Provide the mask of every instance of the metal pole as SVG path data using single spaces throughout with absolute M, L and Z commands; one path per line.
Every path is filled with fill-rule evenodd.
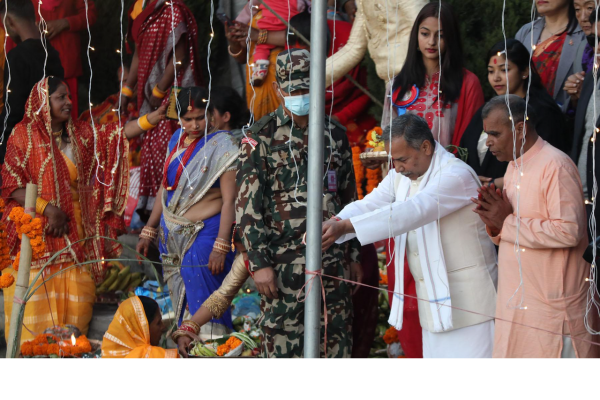
M 29 237 L 25 234 L 22 234 L 21 243 L 21 252 L 12 309 L 10 319 L 10 325 L 7 348 L 6 358 L 16 358 L 19 352 L 23 318 L 20 311 L 26 306 L 21 302 L 29 286 L 29 280 L 32 257 L 32 250 Z M 37 196 L 37 185 L 28 183 L 26 186 L 26 191 L 24 209 L 26 213 L 34 217 L 36 213 L 35 209 Z
M 325 78 L 326 40 L 314 40 L 310 50 L 310 103 L 309 126 L 308 172 L 307 181 L 308 185 L 307 228 L 306 271 L 317 271 L 321 269 L 322 263 L 321 239 L 322 235 L 323 207 L 323 178 L 325 125 Z M 312 288 L 306 297 L 304 323 L 305 327 L 304 354 L 305 358 L 318 358 L 320 353 L 321 284 L 319 278 L 306 273 L 305 280 L 313 279 Z M 327 26 L 326 22 L 327 0 L 314 0 L 312 4 L 311 23 L 311 29 L 313 37 L 320 38 L 326 37 Z

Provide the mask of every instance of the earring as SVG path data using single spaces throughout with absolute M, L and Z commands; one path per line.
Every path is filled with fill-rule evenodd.
M 527 76 L 523 76 L 523 79 L 527 79 L 529 77 Z

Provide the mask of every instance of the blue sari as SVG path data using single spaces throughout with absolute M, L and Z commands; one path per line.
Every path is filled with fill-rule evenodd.
M 183 216 L 188 209 L 200 201 L 209 189 L 219 187 L 221 174 L 234 169 L 238 153 L 238 145 L 227 131 L 219 131 L 197 141 L 192 151 L 181 148 L 182 139 L 186 137 L 177 130 L 169 143 L 169 152 L 171 156 L 167 158 L 166 179 L 163 189 L 163 214 L 161 218 L 159 237 L 159 248 L 164 266 L 164 275 L 168 285 L 176 313 L 177 321 L 181 323 L 185 308 L 193 315 L 210 295 L 220 287 L 234 260 L 235 253 L 231 252 L 226 256 L 224 272 L 213 276 L 208 267 L 208 261 L 220 227 L 220 213 L 202 221 L 195 222 L 187 220 Z M 229 308 L 222 317 L 210 322 L 232 328 L 231 312 Z M 180 166 L 185 164 L 185 170 Z

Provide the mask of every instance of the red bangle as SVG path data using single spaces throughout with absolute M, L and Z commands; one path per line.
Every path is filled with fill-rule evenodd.
M 198 332 L 195 332 L 193 328 L 187 325 L 181 325 L 178 329 L 178 330 L 185 331 L 196 334 Z
M 340 221 L 342 221 L 342 219 L 336 216 L 333 216 L 329 219 L 333 219 L 339 222 Z

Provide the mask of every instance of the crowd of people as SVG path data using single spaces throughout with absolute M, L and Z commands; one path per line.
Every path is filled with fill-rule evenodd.
M 370 19 L 381 18 L 381 7 L 364 8 L 362 1 L 348 0 L 330 4 L 328 15 L 328 84 L 324 125 L 322 285 L 326 309 L 321 316 L 321 354 L 330 357 L 367 357 L 375 334 L 378 291 L 353 284 L 378 285 L 376 248 L 386 247 L 391 308 L 389 323 L 396 328 L 404 353 L 410 357 L 597 357 L 599 344 L 590 331 L 598 328 L 598 310 L 587 305 L 598 299 L 590 263 L 582 257 L 594 234 L 587 221 L 600 222 L 600 212 L 593 207 L 595 178 L 600 172 L 594 140 L 600 121 L 600 100 L 594 77 L 598 37 L 597 0 L 550 0 L 536 3 L 538 18 L 520 29 L 513 38 L 499 38 L 486 55 L 488 82 L 496 95 L 486 103 L 479 78 L 465 67 L 458 20 L 449 4 L 422 0 L 398 3 L 396 38 L 387 37 L 400 50 L 383 60 L 380 49 L 385 25 L 365 27 Z M 116 237 L 125 231 L 123 216 L 129 192 L 129 167 L 141 166 L 137 212 L 144 224 L 136 250 L 145 257 L 157 247 L 177 326 L 168 331 L 178 350 L 157 347 L 164 328 L 156 302 L 140 295 L 122 303 L 103 340 L 103 357 L 187 357 L 190 343 L 203 335 L 222 335 L 232 331 L 231 302 L 245 281 L 252 278 L 261 297 L 262 357 L 302 357 L 304 349 L 304 302 L 308 158 L 310 69 L 310 1 L 250 1 L 236 19 L 223 18 L 230 57 L 246 67 L 246 99 L 232 88 L 210 86 L 199 70 L 196 20 L 182 0 L 137 0 L 128 13 L 132 55 L 119 74 L 122 90 L 78 118 L 76 95 L 82 60 L 68 51 L 80 41 L 78 31 L 96 19 L 93 1 L 1 0 L 0 9 L 5 31 L 13 43 L 6 48 L 2 118 L 6 126 L 0 161 L 8 248 L 14 260 L 20 244 L 11 210 L 24 205 L 26 183 L 38 184 L 36 212 L 44 228 L 45 254 L 32 263 L 31 280 L 45 264 L 44 277 L 63 271 L 44 284 L 25 306 L 23 342 L 54 324 L 71 324 L 88 333 L 96 287 L 106 277 L 101 259 L 115 257 L 122 251 Z M 391 163 L 363 161 L 365 168 L 386 171 L 382 181 L 362 199 L 358 199 L 353 147 L 365 152 L 366 133 L 378 124 L 368 111 L 372 102 L 365 67 L 358 63 L 368 46 L 380 77 L 389 74 L 381 119 L 382 139 Z M 13 301 L 14 285 L 3 290 L 7 335 Z M 38 5 L 47 24 L 45 32 L 38 28 Z M 137 163 L 128 154 L 135 146 L 141 149 Z M 2 274 L 18 274 L 11 266 Z M 297 34 L 290 34 L 283 17 Z

